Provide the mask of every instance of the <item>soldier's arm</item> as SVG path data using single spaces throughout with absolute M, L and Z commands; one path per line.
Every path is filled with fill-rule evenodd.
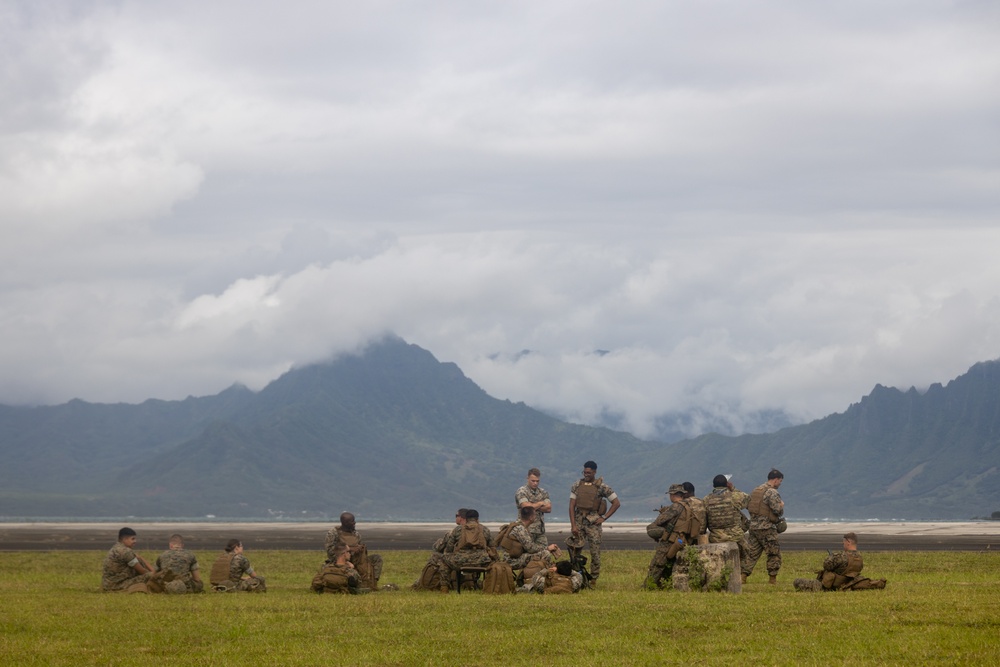
M 131 567 L 139 574 L 151 573 L 155 571 L 154 568 L 141 556 L 135 553 L 135 564 Z
M 781 517 L 783 513 L 784 504 L 779 495 L 775 490 L 765 496 L 764 501 L 776 516 Z
M 569 514 L 571 526 L 571 531 L 574 533 L 578 532 L 578 529 L 576 525 L 576 516 L 575 518 L 576 510 L 576 500 L 575 495 L 571 495 L 569 506 Z

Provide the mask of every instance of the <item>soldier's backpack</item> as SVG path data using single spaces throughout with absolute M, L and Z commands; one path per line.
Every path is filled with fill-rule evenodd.
M 346 594 L 350 593 L 349 578 L 345 566 L 341 566 L 329 563 L 324 563 L 321 567 L 319 571 L 314 577 L 311 583 L 312 590 L 318 593 L 339 593 Z
M 697 498 L 691 497 L 682 501 L 688 509 L 686 520 L 686 526 L 679 521 L 675 530 L 685 533 L 692 539 L 693 544 L 704 531 L 707 525 L 706 518 L 706 508 L 704 502 Z
M 551 594 L 560 594 L 573 593 L 572 581 L 571 577 L 562 575 L 551 571 L 546 574 L 544 588 L 542 592 L 546 595 Z
M 484 578 L 482 592 L 486 594 L 513 594 L 516 590 L 515 580 L 512 568 L 506 562 L 500 561 L 495 561 L 490 564 Z
M 518 521 L 513 521 L 500 528 L 496 541 L 497 545 L 505 550 L 510 557 L 515 558 L 519 557 L 524 553 L 524 549 L 522 543 L 510 535 L 513 528 L 520 522 Z
M 435 563 L 427 563 L 424 567 L 419 577 L 412 587 L 416 590 L 431 590 L 436 591 L 440 589 L 440 574 Z
M 463 525 L 459 539 L 456 547 L 456 551 L 468 550 L 487 549 L 487 544 L 484 532 L 482 527 L 478 521 L 470 521 Z
M 530 581 L 534 575 L 548 567 L 547 559 L 542 554 L 537 556 L 533 556 L 524 567 L 522 571 L 523 580 L 526 583 Z
M 361 578 L 364 586 L 372 590 L 378 587 L 374 575 L 374 567 L 370 562 L 367 555 L 367 547 L 362 543 L 358 537 L 344 531 L 339 532 L 340 541 L 349 547 L 350 551 L 350 559 Z

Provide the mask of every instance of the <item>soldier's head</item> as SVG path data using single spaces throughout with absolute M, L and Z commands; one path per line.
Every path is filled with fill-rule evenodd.
M 225 552 L 230 553 L 242 551 L 242 544 L 240 540 L 235 538 L 228 541 L 225 548 Z
M 466 522 L 466 518 L 468 510 L 465 508 L 461 508 L 457 510 L 455 518 L 455 523 L 458 525 L 462 525 Z
M 122 527 L 118 533 L 118 541 L 130 548 L 132 548 L 137 540 L 137 532 L 128 527 Z
M 527 486 L 533 490 L 538 488 L 540 481 L 541 473 L 538 468 L 531 468 L 527 474 Z
M 685 481 L 682 485 L 685 491 L 685 497 L 693 497 L 695 494 L 695 489 L 694 485 L 690 482 Z
M 768 474 L 767 479 L 769 484 L 774 488 L 778 488 L 781 484 L 785 475 L 775 468 L 772 468 Z
M 724 488 L 728 486 L 728 480 L 724 474 L 718 474 L 713 479 L 713 488 Z
M 561 560 L 556 563 L 555 567 L 558 574 L 565 576 L 572 576 L 573 572 L 571 562 L 567 560 Z
M 525 506 L 520 508 L 520 517 L 521 521 L 527 525 L 534 521 L 536 517 L 537 513 L 534 507 L 529 506 Z
M 685 490 L 683 484 L 672 484 L 669 488 L 667 493 L 669 497 L 672 502 L 678 502 L 685 498 L 686 491 Z
M 354 530 L 356 525 L 355 516 L 351 513 L 347 512 L 343 512 L 340 516 L 341 527 L 346 530 L 350 531 Z
M 853 551 L 857 549 L 857 535 L 853 532 L 849 532 L 843 535 L 843 545 L 845 550 Z
M 588 482 L 593 482 L 596 476 L 597 466 L 596 462 L 589 460 L 584 463 L 583 470 L 583 479 Z
M 342 566 L 349 558 L 349 550 L 347 546 L 343 544 L 340 544 L 333 549 L 332 557 L 335 563 Z
M 183 549 L 184 545 L 183 537 L 179 534 L 174 534 L 169 537 L 168 545 L 170 549 Z
M 477 510 L 473 509 L 469 509 L 466 513 L 466 521 L 471 522 L 473 521 L 478 522 L 479 518 L 479 514 Z

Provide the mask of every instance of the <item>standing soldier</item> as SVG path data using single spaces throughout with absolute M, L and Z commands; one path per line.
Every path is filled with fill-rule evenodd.
M 571 524 L 571 536 L 566 539 L 571 559 L 576 562 L 586 544 L 590 551 L 592 564 L 591 571 L 592 585 L 599 578 L 601 563 L 601 550 L 602 524 L 616 512 L 620 506 L 620 502 L 614 491 L 603 482 L 603 478 L 596 478 L 597 464 L 593 461 L 586 461 L 583 470 L 583 478 L 572 485 L 570 494 L 569 513 Z M 610 508 L 605 511 L 606 501 L 611 501 Z
M 713 478 L 713 491 L 703 498 L 706 509 L 710 543 L 733 542 L 738 546 L 741 566 L 748 559 L 748 546 L 743 526 L 744 516 L 741 511 L 746 508 L 750 500 L 750 495 L 739 490 L 721 473 Z
M 766 483 L 755 488 L 750 497 L 748 508 L 751 517 L 749 534 L 747 559 L 742 563 L 742 582 L 746 583 L 762 553 L 767 553 L 766 567 L 769 575 L 769 583 L 774 585 L 781 565 L 781 555 L 777 534 L 784 531 L 783 509 L 784 504 L 777 490 L 783 481 L 783 475 L 778 469 L 771 469 Z
M 647 526 L 647 534 L 658 543 L 649 567 L 644 586 L 648 589 L 663 588 L 663 580 L 672 576 L 677 554 L 691 543 L 687 528 L 690 511 L 688 506 L 683 502 L 686 494 L 683 484 L 672 484 L 667 491 L 671 503 L 669 506 L 661 507 L 657 518 Z
M 531 468 L 527 474 L 527 483 L 516 491 L 515 500 L 519 519 L 521 509 L 525 507 L 532 507 L 535 511 L 535 519 L 528 527 L 528 531 L 534 542 L 544 549 L 548 546 L 545 531 L 544 514 L 551 512 L 552 508 L 550 497 L 547 491 L 539 487 L 541 473 L 538 468 Z

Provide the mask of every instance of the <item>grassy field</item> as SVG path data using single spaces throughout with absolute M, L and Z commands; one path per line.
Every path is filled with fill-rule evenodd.
M 268 594 L 207 594 L 182 596 L 103 594 L 98 591 L 102 552 L 0 552 L 0 663 L 7 665 L 517 665 L 778 664 L 997 664 L 1000 639 L 1000 555 L 993 553 L 937 552 L 887 552 L 866 554 L 866 574 L 890 579 L 885 591 L 813 594 L 794 593 L 791 579 L 808 575 L 825 553 L 787 552 L 777 588 L 767 585 L 762 562 L 741 595 L 652 592 L 639 588 L 652 552 L 607 551 L 599 589 L 571 596 L 449 594 L 412 592 L 409 588 L 426 558 L 426 552 L 386 552 L 382 582 L 396 582 L 402 590 L 359 596 L 315 595 L 307 587 L 322 557 L 321 552 L 261 551 L 246 554 L 268 582 Z M 209 569 L 216 554 L 198 552 L 203 568 Z

